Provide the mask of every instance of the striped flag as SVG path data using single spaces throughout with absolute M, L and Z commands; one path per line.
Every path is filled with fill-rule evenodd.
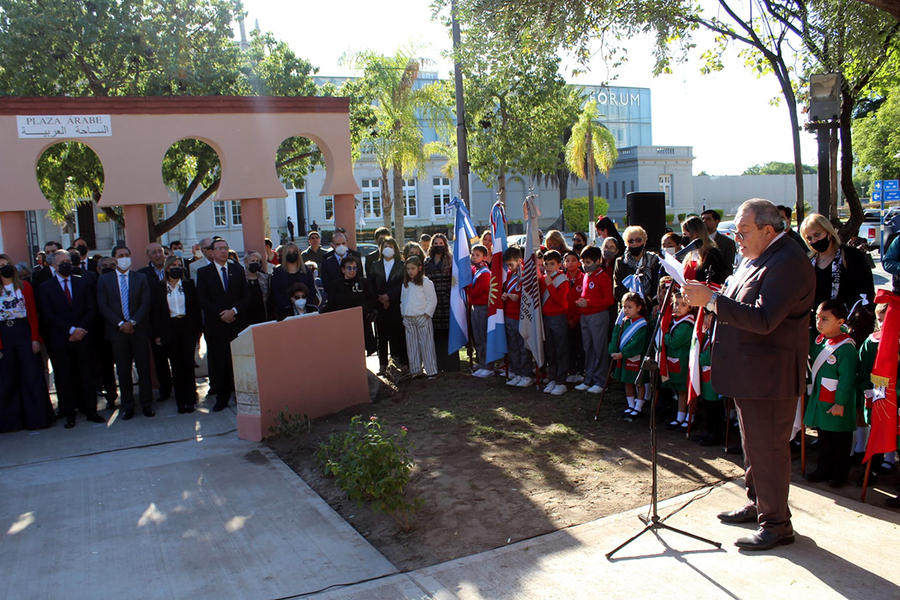
M 448 206 L 455 209 L 454 247 L 453 252 L 452 275 L 448 340 L 448 355 L 456 352 L 468 343 L 468 313 L 464 288 L 472 283 L 472 273 L 469 244 L 469 239 L 477 234 L 472 225 L 468 211 L 465 205 L 458 197 L 454 197 Z
M 499 200 L 493 205 L 491 212 L 491 226 L 493 254 L 490 263 L 491 270 L 489 295 L 486 346 L 486 362 L 492 362 L 502 358 L 507 354 L 507 349 L 503 303 L 501 296 L 506 277 L 506 271 L 503 259 L 503 254 L 507 248 L 506 221 L 503 206 Z
M 538 219 L 541 214 L 534 201 L 535 196 L 530 194 L 525 200 L 523 210 L 526 226 L 526 238 L 520 279 L 521 289 L 519 331 L 527 347 L 533 356 L 538 368 L 544 365 L 544 334 L 541 309 L 541 300 L 535 258 L 535 252 L 540 246 Z
M 696 409 L 696 400 L 702 396 L 702 385 L 700 361 L 700 355 L 702 351 L 703 341 L 704 336 L 702 328 L 705 313 L 705 309 L 701 306 L 698 310 L 691 342 L 688 366 L 688 405 L 692 414 Z M 715 291 L 719 291 L 722 285 L 711 283 L 705 283 L 706 286 Z

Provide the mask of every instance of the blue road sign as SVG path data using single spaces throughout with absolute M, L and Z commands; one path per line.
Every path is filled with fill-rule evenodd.
M 900 190 L 900 180 L 883 180 L 883 191 L 893 191 Z
M 883 190 L 883 181 L 881 180 L 877 180 L 875 181 L 874 182 L 874 190 L 879 191 Z
M 883 193 L 882 191 L 874 191 L 871 195 L 871 201 L 874 202 L 881 202 Z
M 885 201 L 900 201 L 900 190 L 888 190 L 883 192 Z

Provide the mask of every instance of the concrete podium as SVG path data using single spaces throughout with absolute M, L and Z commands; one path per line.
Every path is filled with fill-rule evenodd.
M 242 440 L 259 441 L 270 434 L 270 427 L 275 424 L 280 413 L 315 418 L 334 413 L 351 406 L 369 402 L 361 308 L 353 308 L 329 313 L 291 317 L 279 322 L 260 323 L 246 328 L 231 344 L 236 390 L 238 435 Z

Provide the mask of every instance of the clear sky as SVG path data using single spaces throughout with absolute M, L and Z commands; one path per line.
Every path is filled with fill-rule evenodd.
M 674 74 L 653 77 L 651 43 L 638 37 L 629 44 L 628 62 L 613 72 L 598 59 L 589 64 L 589 72 L 573 77 L 570 72 L 563 73 L 571 82 L 647 87 L 652 91 L 653 144 L 692 146 L 695 155 L 694 174 L 705 171 L 712 175 L 739 174 L 748 166 L 773 160 L 792 162 L 792 148 L 787 109 L 783 102 L 774 107 L 769 101 L 780 96 L 777 80 L 771 74 L 759 79 L 745 67 L 735 50 L 728 55 L 724 71 L 710 75 L 700 75 L 699 51 L 693 54 L 689 62 L 675 67 Z M 317 66 L 321 75 L 355 74 L 339 62 L 342 55 L 364 49 L 390 55 L 401 47 L 416 46 L 418 55 L 435 60 L 441 77 L 450 77 L 452 65 L 442 58 L 442 53 L 451 47 L 449 32 L 439 23 L 432 20 L 428 0 L 392 0 L 382 3 L 357 0 L 333 0 L 329 2 L 302 0 L 244 0 L 248 31 L 258 22 L 260 28 L 287 42 L 293 50 Z M 811 133 L 801 132 L 804 163 L 813 164 L 816 159 L 815 141 Z M 697 37 L 701 49 L 710 37 Z

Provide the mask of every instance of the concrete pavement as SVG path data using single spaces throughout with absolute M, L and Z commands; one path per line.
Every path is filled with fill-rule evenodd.
M 211 414 L 176 415 L 174 402 L 156 403 L 158 417 L 101 425 L 80 423 L 71 431 L 58 426 L 38 433 L 21 432 L 0 436 L 0 591 L 0 598 L 18 599 L 89 598 L 165 599 L 196 598 L 268 599 L 312 592 L 333 585 L 396 572 L 395 568 L 263 445 L 237 440 L 232 409 Z
M 615 515 L 483 553 L 375 581 L 313 595 L 318 600 L 517 599 L 565 600 L 593 598 L 633 600 L 678 598 L 773 599 L 792 598 L 890 600 L 900 599 L 900 572 L 896 567 L 900 514 L 793 485 L 791 499 L 797 543 L 764 553 L 741 553 L 732 542 L 753 528 L 721 525 L 713 516 L 719 511 L 737 508 L 744 502 L 744 488 L 732 482 L 722 486 L 688 494 L 662 503 L 660 514 L 664 516 L 693 498 L 698 498 L 668 520 L 671 525 L 723 543 L 721 550 L 673 532 L 646 533 L 608 562 L 604 555 L 644 526 L 635 516 L 646 509 Z

